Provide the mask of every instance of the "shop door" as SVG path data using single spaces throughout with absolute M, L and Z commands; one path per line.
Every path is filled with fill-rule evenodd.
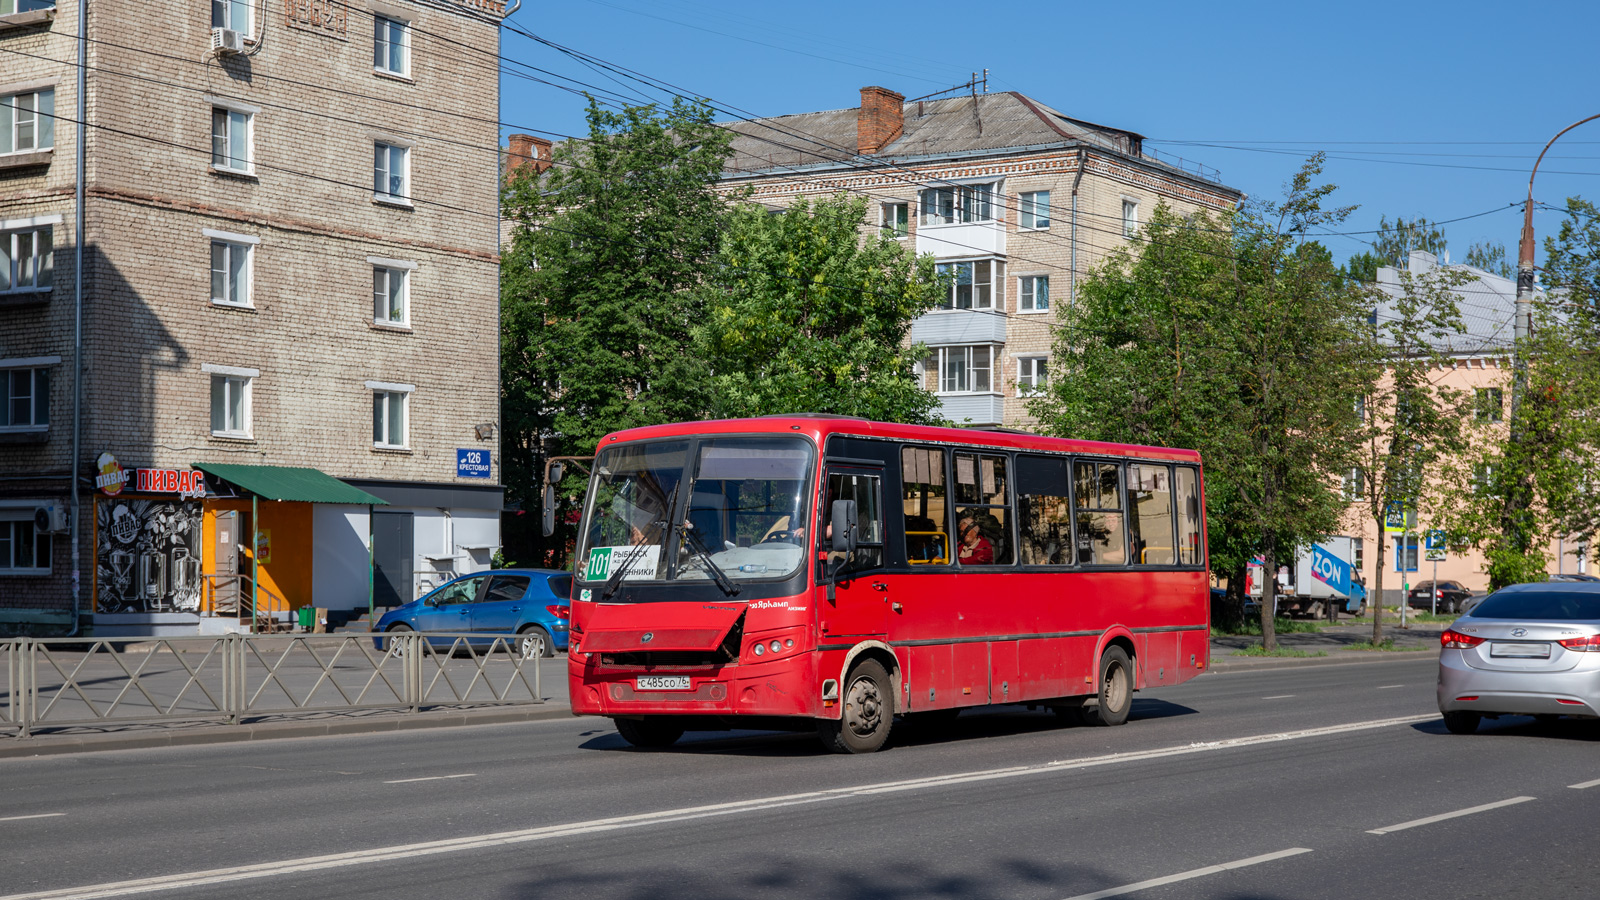
M 372 512 L 373 604 L 379 607 L 392 607 L 410 603 L 414 598 L 413 515 L 408 512 L 376 512 Z
M 237 511 L 226 511 L 216 513 L 214 531 L 215 543 L 214 547 L 215 575 L 213 582 L 213 612 L 219 615 L 238 615 L 240 608 L 240 600 L 243 595 L 242 586 L 238 577 L 241 569 L 239 555 L 241 543 L 241 531 L 246 517 Z
M 885 553 L 882 505 L 882 469 L 830 466 L 827 470 L 821 520 L 818 532 L 822 537 L 819 557 L 827 560 L 819 564 L 819 583 L 838 565 L 828 552 L 831 509 L 834 500 L 852 500 L 856 501 L 858 546 L 853 559 L 843 563 L 836 581 L 834 601 L 828 600 L 826 586 L 817 588 L 817 606 L 826 636 L 877 636 L 885 634 L 889 608 L 887 585 L 881 575 Z

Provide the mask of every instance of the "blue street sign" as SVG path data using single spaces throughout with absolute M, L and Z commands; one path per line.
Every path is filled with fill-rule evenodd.
M 1444 531 L 1440 530 L 1433 530 L 1427 533 L 1425 548 L 1430 550 L 1446 548 L 1446 535 Z
M 1312 548 L 1311 566 L 1312 576 L 1323 583 L 1340 596 L 1348 597 L 1351 590 L 1351 567 L 1348 562 L 1338 557 L 1330 550 L 1320 545 L 1314 544 Z
M 476 478 L 491 478 L 491 451 L 485 450 L 462 448 L 457 448 L 457 477 Z

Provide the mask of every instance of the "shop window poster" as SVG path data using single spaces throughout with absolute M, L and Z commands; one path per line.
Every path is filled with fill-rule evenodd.
M 131 499 L 101 499 L 96 505 L 96 610 L 101 613 L 198 612 L 200 603 L 202 560 L 202 503 L 191 501 Z

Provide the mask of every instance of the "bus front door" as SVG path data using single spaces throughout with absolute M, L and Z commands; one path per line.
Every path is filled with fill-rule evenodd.
M 886 633 L 890 604 L 887 585 L 881 575 L 885 551 L 882 506 L 882 471 L 873 469 L 828 467 L 826 501 L 823 507 L 824 526 L 820 530 L 824 537 L 818 576 L 818 607 L 822 632 L 829 637 L 880 636 Z M 842 560 L 827 550 L 831 539 L 827 518 L 835 499 L 855 500 L 857 512 L 857 549 L 850 559 Z M 827 580 L 833 580 L 833 598 L 829 599 Z

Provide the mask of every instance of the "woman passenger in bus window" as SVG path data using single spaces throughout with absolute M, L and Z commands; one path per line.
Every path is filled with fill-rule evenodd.
M 958 523 L 958 531 L 961 543 L 958 552 L 959 561 L 965 565 L 993 564 L 994 560 L 993 546 L 982 534 L 975 519 L 975 515 L 970 510 L 962 513 Z

